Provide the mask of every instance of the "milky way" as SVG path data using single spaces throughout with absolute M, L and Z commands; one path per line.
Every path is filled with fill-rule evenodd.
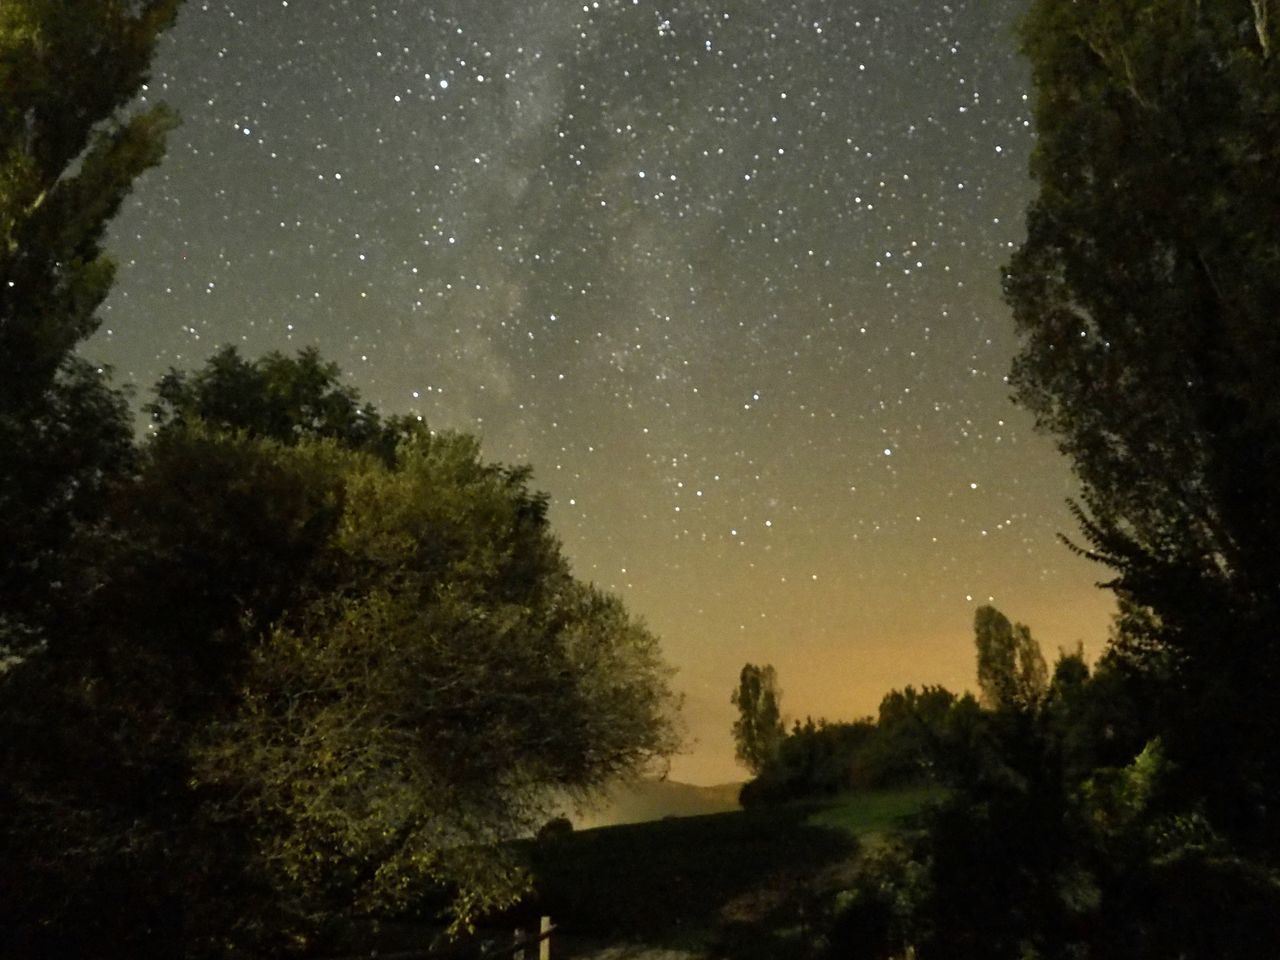
M 85 349 L 143 392 L 168 366 L 192 367 L 225 342 L 250 355 L 316 344 L 382 410 L 420 413 L 431 426 L 479 433 L 488 458 L 532 463 L 536 486 L 552 494 L 552 521 L 579 575 L 615 590 L 660 634 L 686 696 L 691 753 L 676 760 L 672 776 L 705 781 L 733 778 L 729 695 L 744 660 L 776 664 L 788 713 L 850 717 L 870 712 L 888 687 L 927 681 L 972 688 L 972 608 L 989 600 L 1032 626 L 1048 652 L 1082 639 L 1094 651 L 1105 634 L 1108 598 L 1091 584 L 1105 572 L 1071 555 L 1055 536 L 1071 531 L 1069 467 L 1010 402 L 1005 377 L 1015 344 L 998 270 L 1020 239 L 1032 141 L 1027 74 L 1012 29 L 1022 5 L 1004 0 L 933 3 L 472 0 L 441 1 L 191 0 L 158 57 L 147 98 L 169 101 L 184 117 L 162 166 L 144 178 L 114 228 L 111 249 L 123 267 L 100 333 Z

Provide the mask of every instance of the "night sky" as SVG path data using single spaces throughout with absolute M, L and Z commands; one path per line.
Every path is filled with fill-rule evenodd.
M 168 101 L 184 118 L 163 165 L 143 178 L 114 226 L 110 247 L 122 267 L 99 334 L 83 350 L 144 394 L 169 366 L 194 367 L 225 342 L 251 356 L 315 344 L 384 412 L 419 412 L 432 427 L 477 432 L 489 459 L 531 463 L 576 574 L 620 593 L 660 636 L 685 696 L 690 751 L 673 762 L 672 777 L 706 783 L 744 777 L 732 760 L 730 693 L 746 660 L 777 666 L 786 714 L 851 718 L 873 712 L 885 690 L 913 682 L 973 688 L 972 613 L 986 601 L 1030 625 L 1051 659 L 1059 645 L 1099 650 L 1112 605 L 1092 583 L 1105 575 L 1056 540 L 1074 528 L 1063 501 L 1074 491 L 1067 464 L 1008 399 L 1007 373 L 1015 342 L 998 270 L 1021 238 L 1032 140 L 1028 77 L 1011 31 L 1023 3 L 998 0 L 914 3 L 841 0 L 597 0 L 190 0 L 157 59 L 148 98 Z

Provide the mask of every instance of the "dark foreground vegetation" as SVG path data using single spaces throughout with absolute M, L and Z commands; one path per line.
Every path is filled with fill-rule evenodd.
M 101 237 L 137 175 L 158 162 L 174 118 L 161 107 L 129 111 L 179 0 L 6 0 L 0 7 L 0 727 L 0 954 L 27 957 L 229 957 L 319 953 L 367 918 L 411 912 L 425 888 L 439 889 L 458 925 L 529 895 L 610 935 L 648 924 L 704 930 L 715 900 L 757 897 L 742 927 L 719 925 L 710 943 L 725 956 L 984 958 L 1271 958 L 1280 954 L 1280 391 L 1280 14 L 1271 0 L 1033 0 L 1021 36 L 1034 72 L 1037 194 L 1003 284 L 1022 341 L 1009 379 L 1015 396 L 1070 460 L 1080 484 L 1074 548 L 1099 562 L 1120 611 L 1099 661 L 1066 652 L 1049 668 L 1027 631 L 986 607 L 977 616 L 979 700 L 931 688 L 892 694 L 873 723 L 781 728 L 766 669 L 740 677 L 742 756 L 758 775 L 739 818 L 670 824 L 525 850 L 508 841 L 545 820 L 555 797 L 584 792 L 673 749 L 673 699 L 654 639 L 613 599 L 571 577 L 525 469 L 483 462 L 474 441 L 371 409 L 314 353 L 247 360 L 225 349 L 199 371 L 175 371 L 155 388 L 152 437 L 134 439 L 127 397 L 75 350 L 94 331 L 114 274 Z M 804 814 L 803 798 L 892 783 L 942 789 L 918 830 L 875 845 L 830 884 L 823 878 L 851 852 L 848 839 Z M 592 896 L 595 884 L 617 895 L 648 889 L 652 899 L 621 911 Z M 656 854 L 665 830 L 674 860 Z
M 758 957 L 770 955 L 764 943 L 817 929 L 818 917 L 805 915 L 821 906 L 821 894 L 836 888 L 865 841 L 899 827 L 922 809 L 930 794 L 919 790 L 860 794 L 738 812 L 670 819 L 566 834 L 534 845 L 535 902 L 568 934 L 604 943 L 637 942 L 653 946 L 696 949 L 727 949 L 737 942 L 759 941 Z
M 754 958 L 815 956 L 834 920 L 834 911 L 862 859 L 914 828 L 928 803 L 939 798 L 936 789 L 906 789 L 862 792 L 732 812 L 658 820 L 578 831 L 553 823 L 535 840 L 520 844 L 533 874 L 533 889 L 526 901 L 512 911 L 489 917 L 473 939 L 479 942 L 506 943 L 516 927 L 529 928 L 543 914 L 555 921 L 553 956 L 568 959 L 608 948 L 687 951 L 694 954 Z M 380 923 L 380 934 L 352 942 L 367 951 L 376 942 L 383 950 L 427 943 L 440 928 L 431 924 L 432 905 L 422 904 L 421 921 Z
M 1267 957 L 1280 945 L 1280 883 L 1259 850 L 1235 843 L 1209 820 L 1202 802 L 1190 806 L 1151 706 L 1148 678 L 1122 655 L 1134 611 L 1118 617 L 1109 651 L 1091 669 L 1080 652 L 1061 654 L 1050 672 L 1028 629 L 986 606 L 975 615 L 980 699 L 931 688 L 890 692 L 877 718 L 853 723 L 808 722 L 781 736 L 741 796 L 752 809 L 786 809 L 788 804 L 820 802 L 855 784 L 913 783 L 933 793 L 909 831 L 899 829 L 851 863 L 843 884 L 819 894 L 811 907 L 811 936 L 792 955 L 809 957 L 994 956 Z M 838 823 L 838 805 L 811 819 L 818 824 Z

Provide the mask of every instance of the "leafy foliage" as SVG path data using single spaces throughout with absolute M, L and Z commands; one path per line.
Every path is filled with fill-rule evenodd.
M 1079 652 L 1060 655 L 1043 695 L 976 712 L 965 727 L 967 736 L 950 740 L 939 772 L 947 789 L 918 834 L 903 836 L 862 865 L 840 905 L 831 930 L 831 955 L 902 956 L 909 950 L 921 958 L 1009 957 L 1076 958 L 1127 956 L 1206 958 L 1221 956 L 1266 957 L 1280 947 L 1280 877 L 1246 857 L 1214 831 L 1202 814 L 1184 809 L 1170 788 L 1169 755 L 1158 737 L 1133 745 L 1141 708 L 1126 697 L 1137 688 L 1126 681 L 1124 661 L 1109 655 L 1092 671 Z
M 370 403 L 361 404 L 357 390 L 341 384 L 338 364 L 323 361 L 316 348 L 303 348 L 294 359 L 273 351 L 251 362 L 241 357 L 233 345 L 217 350 L 202 368 L 193 373 L 172 369 L 156 384 L 154 400 L 145 407 L 160 433 L 200 422 L 220 430 L 244 430 L 251 436 L 269 438 L 289 445 L 305 438 L 331 438 L 347 448 L 370 451 L 390 463 L 399 437 L 415 430 L 417 421 L 392 417 L 387 423 Z
M 748 663 L 741 670 L 738 686 L 731 696 L 731 703 L 738 708 L 739 716 L 732 728 L 735 743 L 736 757 L 754 773 L 760 772 L 776 752 L 785 732 L 780 711 L 776 672 L 771 665 L 759 666 Z
M 22 864 L 23 883 L 4 904 L 14 912 L 7 929 L 23 939 L 21 953 L 78 954 L 106 941 L 123 956 L 168 950 L 178 941 L 189 956 L 219 953 L 238 913 L 261 922 L 273 912 L 260 883 L 243 869 L 248 853 L 243 831 L 217 828 L 206 820 L 215 796 L 190 787 L 192 745 L 209 723 L 233 709 L 252 650 L 301 597 L 324 585 L 341 492 L 332 471 L 300 458 L 285 461 L 272 447 L 244 438 L 194 433 L 164 437 L 144 451 L 134 481 L 115 490 L 100 539 L 82 546 L 77 558 L 93 575 L 95 588 L 61 616 L 55 644 L 6 675 L 2 705 L 4 787 L 10 817 L 3 825 L 3 839 L 10 862 Z M 177 869 L 189 880 L 179 887 L 163 880 Z
M 0 952 L 9 955 L 86 955 L 99 950 L 104 932 L 123 954 L 151 938 L 164 940 L 176 924 L 132 870 L 177 870 L 199 888 L 203 879 L 176 856 L 166 857 L 167 816 L 137 817 L 152 801 L 169 811 L 163 796 L 149 796 L 126 768 L 150 754 L 156 731 L 127 722 L 103 723 L 102 703 L 113 696 L 99 669 L 110 645 L 93 646 L 86 638 L 112 628 L 92 618 L 114 547 L 103 518 L 113 497 L 138 464 L 125 397 L 100 370 L 72 352 L 99 325 L 96 311 L 110 289 L 115 267 L 101 250 L 104 231 L 138 176 L 158 162 L 175 117 L 163 107 L 129 110 L 144 83 L 156 41 L 172 21 L 179 1 L 7 0 L 0 7 L 0 378 L 0 691 L 0 907 Z M 130 906 L 130 927 L 90 904 L 103 888 Z
M 137 177 L 160 160 L 165 136 L 175 119 L 163 106 L 127 112 L 145 81 L 158 36 L 171 24 L 180 0 L 142 0 L 126 3 L 95 0 L 8 0 L 0 12 L 0 86 L 6 93 L 0 104 L 0 280 L 0 395 L 4 407 L 36 398 L 49 388 L 69 351 L 98 327 L 95 312 L 111 286 L 115 268 L 100 250 L 103 232 Z
M 739 795 L 739 802 L 746 808 L 777 804 L 802 798 L 828 796 L 850 789 L 853 783 L 857 751 L 875 734 L 872 723 L 828 723 L 824 720 L 815 721 L 810 718 L 802 725 L 798 720 L 790 733 L 780 740 L 772 756 L 760 767 L 755 778 L 744 785 Z
M 887 693 L 880 704 L 878 719 L 849 722 L 797 721 L 753 780 L 743 786 L 739 799 L 744 807 L 779 804 L 798 799 L 827 797 L 849 791 L 932 785 L 944 781 L 968 749 L 978 722 L 979 706 L 970 694 L 961 698 L 939 686 L 924 686 L 920 691 L 910 686 Z
M 0 659 L 14 659 L 41 648 L 56 631 L 50 620 L 64 604 L 76 602 L 71 587 L 81 576 L 67 556 L 71 538 L 100 514 L 107 487 L 131 467 L 132 443 L 124 398 L 108 386 L 104 374 L 71 352 L 99 326 L 96 311 L 110 289 L 115 267 L 100 249 L 104 230 L 138 176 L 159 161 L 174 116 L 162 107 L 127 111 L 144 82 L 156 40 L 173 19 L 179 0 L 120 3 L 95 0 L 7 0 L 0 9 L 0 213 L 0 450 L 0 543 Z
M 855 759 L 853 787 L 888 787 L 946 782 L 955 763 L 963 756 L 978 721 L 978 704 L 971 694 L 957 695 L 938 685 L 926 685 L 918 690 L 909 685 L 901 691 L 893 689 L 883 697 L 878 712 L 875 737 L 867 743 Z
M 994 710 L 1031 705 L 1043 694 L 1047 679 L 1047 668 L 1038 644 L 1032 638 L 1029 628 L 1022 624 L 1013 624 L 993 606 L 982 606 L 976 611 L 974 624 L 978 659 L 977 676 L 984 706 Z
M 69 608 L 82 601 L 80 591 L 92 588 L 92 573 L 81 565 L 71 547 L 74 541 L 92 539 L 112 489 L 135 466 L 136 456 L 125 397 L 110 387 L 102 373 L 77 358 L 66 359 L 53 384 L 33 401 L 0 408 L 0 541 L 6 546 L 0 552 L 0 664 L 7 659 L 18 660 L 45 647 L 59 632 L 58 622 Z
M 1273 691 L 1280 650 L 1272 638 L 1280 609 L 1280 407 L 1273 380 L 1280 363 L 1280 187 L 1273 173 L 1280 162 L 1280 59 L 1276 55 L 1277 26 L 1268 3 L 1137 0 L 1094 5 L 1039 0 L 1026 21 L 1023 41 L 1034 70 L 1038 140 L 1032 168 L 1040 190 L 1028 213 L 1027 239 L 1008 267 L 1004 287 L 1023 341 L 1011 378 L 1017 396 L 1069 456 L 1083 487 L 1077 512 L 1088 554 L 1111 566 L 1128 601 L 1155 614 L 1151 664 L 1165 676 L 1166 744 L 1188 796 L 1204 796 L 1221 828 L 1273 851 L 1280 848 L 1280 829 L 1269 801 L 1280 789 L 1280 768 L 1272 748 L 1280 729 Z
M 397 423 L 390 457 L 360 428 L 317 438 L 331 421 L 306 417 L 307 394 L 332 395 L 332 367 L 306 355 L 243 367 L 248 398 L 257 398 L 267 369 L 273 383 L 309 383 L 286 414 L 301 421 L 276 440 L 242 421 L 169 420 L 141 452 L 132 478 L 114 485 L 97 540 L 83 543 L 79 561 L 93 575 L 94 589 L 60 620 L 59 642 L 1 677 L 6 860 L 22 866 L 23 886 L 5 891 L 6 930 L 19 953 L 84 954 L 105 941 L 122 955 L 181 952 L 194 957 L 247 948 L 272 954 L 310 944 L 354 918 L 406 907 L 429 887 L 449 886 L 458 923 L 525 890 L 524 871 L 495 844 L 539 825 L 566 795 L 584 794 L 675 749 L 675 701 L 655 638 L 614 599 L 574 579 L 547 524 L 545 496 L 528 490 L 529 470 L 483 462 L 473 437 L 432 434 L 418 423 Z M 193 409 L 205 409 L 203 390 L 236 399 L 223 377 L 184 379 Z M 341 390 L 334 421 L 358 406 L 355 391 Z M 257 407 L 240 402 L 231 407 L 252 419 Z M 180 886 L 166 881 L 175 869 L 188 879 Z M 360 422 L 386 426 L 373 411 Z
M 401 447 L 395 468 L 356 455 L 341 462 L 345 492 L 334 548 L 340 556 L 341 586 L 309 599 L 253 653 L 243 704 L 216 727 L 198 753 L 198 777 L 236 792 L 276 886 L 296 913 L 313 919 L 405 905 L 428 885 L 456 883 L 459 920 L 509 902 L 523 890 L 519 875 L 492 845 L 534 830 L 553 811 L 559 792 L 588 792 L 673 750 L 672 698 L 654 637 L 626 615 L 619 602 L 573 580 L 545 523 L 545 498 L 526 491 L 527 472 L 482 463 L 471 437 L 422 433 Z

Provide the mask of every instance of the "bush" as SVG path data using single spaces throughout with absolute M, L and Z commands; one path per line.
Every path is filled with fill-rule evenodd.
M 536 841 L 541 844 L 555 843 L 573 834 L 574 830 L 572 822 L 566 816 L 557 816 L 547 821 L 536 833 Z

